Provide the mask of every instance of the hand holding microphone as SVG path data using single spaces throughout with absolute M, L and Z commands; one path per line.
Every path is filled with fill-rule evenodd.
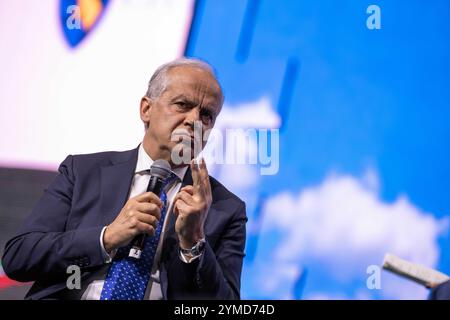
M 164 160 L 156 160 L 150 169 L 150 181 L 146 192 L 128 200 L 114 221 L 106 228 L 103 238 L 103 243 L 107 253 L 129 244 L 133 239 L 133 252 L 129 251 L 132 257 L 139 258 L 146 236 L 153 236 L 161 216 L 161 212 L 163 204 L 159 198 L 161 194 L 164 180 L 170 175 L 170 166 L 168 162 Z

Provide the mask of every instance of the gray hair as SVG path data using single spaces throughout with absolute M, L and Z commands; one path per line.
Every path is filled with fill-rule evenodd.
M 168 80 L 167 73 L 172 69 L 176 67 L 183 66 L 187 66 L 197 68 L 205 71 L 211 74 L 216 81 L 220 89 L 221 101 L 222 105 L 224 99 L 222 89 L 218 80 L 215 72 L 211 65 L 201 60 L 192 58 L 180 58 L 164 64 L 157 68 L 157 69 L 152 76 L 148 84 L 148 88 L 146 94 L 147 97 L 151 99 L 155 99 L 159 97 L 166 89 L 168 84 Z

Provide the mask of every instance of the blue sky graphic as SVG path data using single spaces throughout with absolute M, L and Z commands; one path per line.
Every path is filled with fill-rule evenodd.
M 186 49 L 186 55 L 205 59 L 215 66 L 224 89 L 227 104 L 233 106 L 257 100 L 266 95 L 282 119 L 280 138 L 280 172 L 274 176 L 262 176 L 254 192 L 262 199 L 269 195 L 286 191 L 297 193 L 306 188 L 320 184 L 332 172 L 359 177 L 369 168 L 375 169 L 380 183 L 380 200 L 389 204 L 403 194 L 417 207 L 439 218 L 450 216 L 450 167 L 448 163 L 450 81 L 450 4 L 447 0 L 418 1 L 362 1 L 346 0 L 294 1 L 257 0 L 205 1 L 196 1 L 195 15 Z M 302 267 L 307 267 L 307 275 L 292 285 L 295 298 L 313 291 L 327 292 L 335 296 L 351 296 L 360 283 L 348 283 L 344 286 L 325 280 L 321 275 L 321 266 L 302 261 Z M 270 243 L 282 235 L 272 234 L 270 239 L 259 238 L 250 232 L 243 278 L 243 298 L 281 298 L 277 295 L 261 296 L 250 282 L 256 281 L 256 275 L 245 274 L 257 260 L 252 260 L 256 246 Z M 450 239 L 447 232 L 438 238 L 440 256 L 436 268 L 450 275 Z M 376 3 L 381 9 L 381 30 L 370 30 L 366 27 L 367 7 Z M 250 223 L 260 215 L 255 204 L 249 208 Z M 372 297 L 380 298 L 375 292 Z

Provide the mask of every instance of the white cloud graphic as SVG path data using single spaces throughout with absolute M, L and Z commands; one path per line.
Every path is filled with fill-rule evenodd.
M 438 220 L 430 213 L 425 212 L 413 205 L 405 195 L 401 196 L 392 203 L 384 203 L 378 196 L 378 177 L 373 171 L 369 171 L 363 178 L 359 179 L 345 175 L 331 175 L 318 186 L 305 189 L 298 194 L 287 192 L 280 193 L 267 200 L 262 214 L 264 218 L 258 250 L 254 266 L 255 270 L 249 270 L 253 277 L 270 277 L 262 286 L 255 281 L 251 286 L 260 287 L 262 296 L 283 297 L 292 296 L 293 284 L 302 266 L 308 266 L 311 276 L 306 281 L 316 281 L 319 274 L 321 281 L 327 281 L 334 292 L 309 292 L 304 298 L 315 298 L 323 296 L 346 296 L 349 288 L 358 288 L 350 298 L 370 299 L 375 294 L 382 298 L 397 299 L 419 299 L 426 298 L 427 290 L 409 281 L 382 271 L 382 289 L 376 293 L 366 289 L 366 268 L 370 265 L 381 265 L 385 253 L 390 252 L 403 258 L 430 267 L 435 267 L 439 257 L 438 236 L 448 229 L 447 219 Z
M 281 121 L 280 117 L 274 109 L 270 100 L 268 97 L 263 96 L 260 99 L 246 103 L 235 105 L 224 104 L 224 105 L 216 122 L 215 127 L 220 129 L 229 128 L 279 128 Z
M 275 112 L 271 102 L 268 97 L 263 96 L 257 100 L 245 103 L 234 105 L 224 104 L 215 124 L 214 129 L 222 132 L 222 136 L 226 138 L 225 130 L 227 129 L 278 128 L 281 121 L 279 115 Z M 216 177 L 228 188 L 249 202 L 248 208 L 252 206 L 251 203 L 256 196 L 254 188 L 259 182 L 260 172 L 259 165 L 225 164 L 218 165 L 206 156 L 205 159 L 207 163 L 210 174 Z M 247 158 L 257 157 L 258 151 L 258 141 L 254 139 L 250 139 L 249 143 L 236 144 L 237 152 L 245 154 Z M 216 139 L 212 139 L 206 146 L 204 151 L 205 155 L 212 154 L 211 149 L 218 148 Z M 226 146 L 226 142 L 224 142 L 222 147 Z M 227 150 L 223 150 L 224 155 Z
M 438 236 L 447 229 L 447 220 L 436 220 L 433 215 L 418 208 L 404 195 L 392 203 L 384 203 L 379 196 L 380 183 L 377 173 L 369 169 L 361 179 L 346 175 L 330 175 L 320 185 L 304 189 L 299 193 L 285 192 L 275 195 L 267 201 L 262 213 L 263 221 L 256 257 L 251 265 L 244 265 L 243 292 L 259 293 L 261 298 L 293 299 L 294 284 L 305 265 L 308 269 L 307 286 L 316 281 L 326 282 L 322 290 L 315 287 L 305 292 L 304 299 L 371 299 L 375 297 L 393 299 L 424 299 L 428 293 L 426 289 L 414 283 L 387 272 L 382 272 L 382 289 L 376 292 L 366 289 L 366 270 L 368 265 L 381 265 L 385 252 L 391 252 L 405 259 L 431 267 L 435 267 L 439 256 Z M 274 111 L 268 98 L 263 97 L 258 100 L 234 106 L 225 105 L 214 127 L 223 131 L 229 128 L 277 128 L 281 122 L 278 114 Z M 252 214 L 257 196 L 254 189 L 259 182 L 258 166 L 249 165 L 210 165 L 210 171 L 225 185 L 247 201 L 248 212 Z M 257 151 L 257 141 L 251 141 L 249 146 L 242 146 L 249 155 Z M 249 226 L 253 223 L 250 215 Z

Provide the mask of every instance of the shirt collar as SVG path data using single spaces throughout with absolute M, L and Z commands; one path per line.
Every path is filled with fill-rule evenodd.
M 143 143 L 141 143 L 139 147 L 138 154 L 138 158 L 135 173 L 141 173 L 146 171 L 149 170 L 154 161 L 147 153 L 143 147 Z M 188 167 L 189 166 L 183 166 L 185 167 L 180 167 L 173 169 L 172 168 L 172 172 L 176 174 L 182 182 Z

